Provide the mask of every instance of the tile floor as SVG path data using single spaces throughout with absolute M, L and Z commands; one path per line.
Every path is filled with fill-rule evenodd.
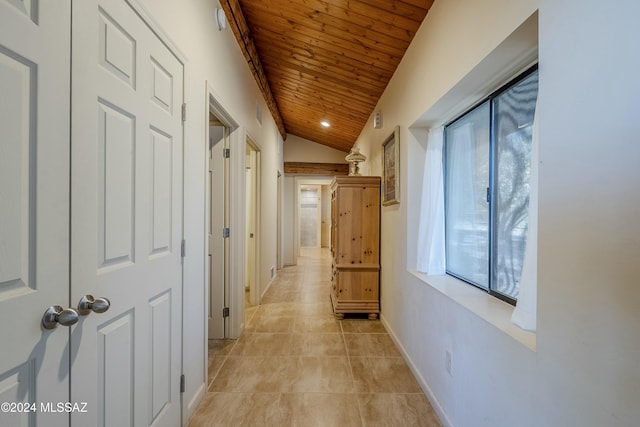
M 240 339 L 209 341 L 209 385 L 208 392 L 190 421 L 189 427 L 220 426 L 368 426 L 441 426 L 438 418 L 381 322 L 347 316 L 342 322 L 333 317 L 329 295 L 330 256 L 328 250 L 302 250 L 297 266 L 281 270 L 259 306 L 246 308 L 246 327 Z

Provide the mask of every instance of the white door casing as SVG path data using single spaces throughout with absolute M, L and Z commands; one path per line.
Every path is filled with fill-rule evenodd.
M 320 205 L 321 217 L 321 242 L 320 246 L 324 248 L 330 248 L 331 230 L 331 221 L 330 188 L 326 185 L 321 185 L 321 201 Z
M 0 344 L 0 403 L 13 405 L 0 411 L 0 426 L 68 425 L 69 414 L 48 411 L 40 405 L 49 402 L 65 402 L 69 400 L 68 328 L 63 325 L 49 331 L 41 327 L 41 319 L 46 308 L 53 305 L 69 306 L 69 86 L 70 0 L 36 1 L 0 0 Z M 30 405 L 27 412 L 23 404 Z
M 71 333 L 71 401 L 88 401 L 89 412 L 72 414 L 73 426 L 177 426 L 181 424 L 180 400 L 182 297 L 182 180 L 183 132 L 181 114 L 183 98 L 183 64 L 125 0 L 82 0 L 73 3 L 72 65 L 71 256 L 71 300 L 75 305 L 84 294 L 108 298 L 112 304 L 108 312 L 83 315 Z
M 224 239 L 225 267 L 225 285 L 224 289 L 226 306 L 230 309 L 229 317 L 225 319 L 225 337 L 233 339 L 239 338 L 244 322 L 244 230 L 245 226 L 244 205 L 244 191 L 231 191 L 229 190 L 243 184 L 245 170 L 244 166 L 245 138 L 244 132 L 239 130 L 239 125 L 214 96 L 211 84 L 207 83 L 206 95 L 208 102 L 208 113 L 212 113 L 226 127 L 225 140 L 225 147 L 229 149 L 229 158 L 225 158 L 224 207 L 220 206 L 219 209 L 224 209 L 225 221 L 225 226 L 230 228 L 230 237 Z M 205 207 L 206 225 L 210 220 L 210 206 L 206 203 Z M 210 198 L 210 188 L 207 177 L 206 187 Z M 208 328 L 208 317 L 203 320 Z M 207 304 L 209 304 L 210 296 L 207 292 Z M 206 273 L 208 281 L 208 270 Z

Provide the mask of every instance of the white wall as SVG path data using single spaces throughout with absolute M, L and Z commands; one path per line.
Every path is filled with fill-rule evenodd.
M 206 367 L 205 352 L 205 239 L 205 170 L 206 148 L 205 137 L 208 121 L 208 105 L 206 86 L 207 80 L 216 99 L 240 126 L 238 135 L 232 136 L 232 152 L 242 156 L 242 160 L 232 161 L 241 171 L 232 176 L 232 208 L 238 218 L 244 218 L 243 208 L 244 202 L 243 161 L 245 135 L 249 134 L 260 148 L 262 165 L 261 216 L 260 281 L 265 288 L 270 278 L 269 267 L 276 264 L 276 179 L 282 163 L 277 130 L 270 115 L 265 114 L 263 125 L 259 125 L 255 117 L 256 102 L 262 103 L 264 112 L 268 110 L 230 29 L 219 32 L 216 27 L 214 9 L 219 6 L 217 1 L 205 0 L 192 0 L 184 2 L 140 0 L 166 33 L 187 57 L 185 91 L 187 106 L 187 121 L 185 125 L 185 190 L 184 197 L 185 237 L 187 241 L 187 255 L 184 262 L 184 310 L 183 364 L 186 377 L 185 408 L 185 419 L 192 413 L 205 390 Z M 243 246 L 234 249 L 235 254 L 245 253 Z M 244 229 L 236 232 L 244 236 Z
M 640 272 L 640 227 L 636 226 L 640 213 L 640 156 L 638 108 L 640 97 L 638 41 L 640 4 L 631 0 L 606 3 L 600 1 L 502 0 L 449 0 L 436 1 L 376 108 L 384 113 L 384 129 L 374 130 L 369 122 L 356 142 L 370 159 L 363 165 L 364 174 L 381 174 L 380 145 L 397 124 L 401 126 L 401 204 L 382 208 L 381 277 L 382 318 L 399 344 L 445 424 L 455 426 L 640 426 L 640 384 L 640 287 L 636 285 Z M 539 70 L 540 158 L 538 288 L 538 326 L 535 351 L 407 271 L 415 265 L 415 244 L 426 130 L 410 126 L 461 107 L 454 104 L 442 109 L 442 102 L 469 75 L 489 75 L 486 68 L 500 59 L 492 53 L 539 8 Z M 452 352 L 452 376 L 445 371 L 445 351 Z M 487 89 L 491 82 L 476 81 Z

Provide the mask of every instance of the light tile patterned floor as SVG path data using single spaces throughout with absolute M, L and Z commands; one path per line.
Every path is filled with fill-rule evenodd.
M 239 340 L 209 341 L 209 386 L 207 394 L 189 423 L 189 427 L 226 426 L 316 426 L 320 427 L 341 426 L 442 426 L 412 374 L 380 321 L 348 317 L 340 322 L 333 317 L 329 295 L 330 256 L 327 250 L 307 250 L 302 250 L 297 266 L 281 270 L 259 307 L 247 307 L 246 314 L 247 327 Z

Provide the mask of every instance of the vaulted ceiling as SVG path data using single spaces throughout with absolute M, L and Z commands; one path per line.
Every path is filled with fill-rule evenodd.
M 434 0 L 221 0 L 221 4 L 253 74 L 262 90 L 270 110 L 283 137 L 288 133 L 346 152 L 350 150 L 363 128 Z M 327 121 L 331 127 L 322 127 L 321 121 Z

